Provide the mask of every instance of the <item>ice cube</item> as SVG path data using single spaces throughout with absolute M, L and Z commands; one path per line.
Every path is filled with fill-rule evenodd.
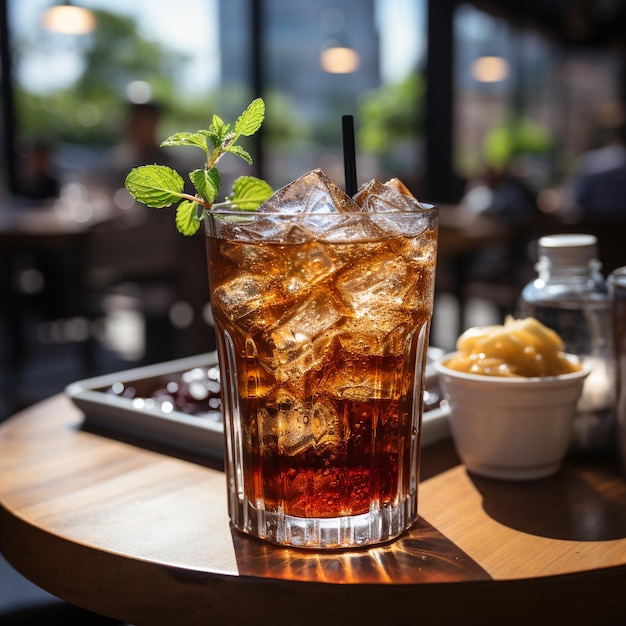
M 353 313 L 346 321 L 342 330 L 341 339 L 342 345 L 351 352 L 367 355 L 402 354 L 405 349 L 403 342 L 406 335 L 405 327 L 413 325 L 415 313 L 421 301 L 426 302 L 424 287 L 421 283 L 422 274 L 400 257 L 388 251 L 377 256 L 361 260 L 340 276 L 337 282 L 337 289 L 344 301 Z
M 331 407 L 325 405 L 322 401 L 303 400 L 285 388 L 281 388 L 276 393 L 274 397 L 269 399 L 259 413 L 259 431 L 262 441 L 277 441 L 279 449 L 288 455 L 295 455 L 303 453 L 310 447 L 331 444 L 340 441 L 341 427 L 338 417 Z
M 276 262 L 276 255 L 270 246 L 260 244 L 256 245 L 249 243 L 243 244 L 239 242 L 232 242 L 226 241 L 220 244 L 220 250 L 221 254 L 235 263 L 239 268 L 247 270 L 253 270 L 257 273 L 263 273 L 266 268 L 274 267 Z
M 394 177 L 383 184 L 388 187 L 394 189 L 399 192 L 414 198 L 413 194 L 410 191 L 403 182 L 399 179 Z
M 327 359 L 322 369 L 317 385 L 317 392 L 328 398 L 362 401 L 390 398 L 397 394 L 398 386 L 402 384 L 402 367 L 389 367 L 389 361 L 382 355 L 366 355 L 351 352 L 342 345 L 340 341 L 335 341 L 328 352 Z M 404 353 L 402 352 L 395 356 L 403 361 Z
M 213 307 L 231 320 L 237 320 L 239 326 L 247 331 L 264 329 L 272 325 L 276 320 L 276 316 L 273 312 L 275 306 L 281 295 L 275 288 L 275 278 L 269 275 L 259 275 L 248 273 L 242 273 L 216 288 L 213 293 Z
M 274 370 L 277 381 L 288 382 L 297 388 L 301 387 L 311 371 L 317 369 L 324 358 L 331 342 L 336 333 L 335 328 L 340 325 L 346 312 L 344 308 L 327 293 L 320 290 L 310 296 L 280 319 L 271 331 L 270 338 L 275 347 L 267 367 Z
M 415 218 L 415 213 L 429 207 L 420 203 L 398 179 L 392 179 L 386 183 L 375 180 L 361 186 L 355 195 L 355 200 L 365 212 L 373 213 L 372 220 L 382 231 L 396 234 L 413 235 L 418 234 L 429 227 L 429 220 L 426 216 L 422 219 Z
M 342 318 L 344 313 L 337 302 L 327 293 L 323 291 L 318 291 L 310 296 L 296 308 L 288 312 L 288 314 L 279 320 L 277 327 L 272 330 L 271 339 L 275 346 L 274 357 L 277 364 L 285 364 L 300 356 L 303 351 L 311 350 L 313 342 L 325 331 L 331 328 Z
M 412 317 L 405 312 L 394 310 L 382 311 L 376 316 L 375 323 L 365 323 L 363 319 L 359 320 L 349 320 L 339 338 L 342 348 L 352 354 L 366 356 L 395 356 L 404 355 L 407 350 L 407 342 L 415 323 Z
M 360 210 L 354 201 L 329 179 L 321 169 L 315 169 L 302 176 L 274 193 L 268 200 L 259 207 L 258 212 L 267 213 L 301 213 L 324 214 L 342 212 L 352 212 Z
M 241 273 L 231 280 L 215 289 L 214 294 L 215 303 L 218 309 L 227 313 L 228 317 L 232 319 L 238 319 L 247 315 L 262 306 L 264 301 L 264 292 L 268 288 L 270 281 L 269 277 L 254 275 L 247 273 Z
M 228 225 L 228 237 L 233 241 L 239 241 L 247 243 L 259 243 L 278 242 L 285 241 L 290 235 L 293 225 L 291 220 L 279 219 L 278 214 L 260 213 L 258 211 L 248 215 L 240 216 L 236 215 L 236 221 Z
M 354 197 L 355 202 L 365 211 L 370 212 L 414 211 L 421 208 L 420 203 L 411 195 L 401 192 L 395 184 L 388 183 L 384 184 L 377 180 L 371 180 L 370 182 L 361 186 Z
M 231 225 L 232 238 L 249 241 L 300 243 L 311 241 L 317 238 L 325 238 L 326 233 L 331 233 L 342 227 L 343 222 L 350 221 L 352 214 L 360 211 L 358 205 L 350 198 L 320 170 L 316 168 L 282 188 L 258 208 L 253 218 L 247 219 L 244 215 Z
M 407 291 L 416 288 L 417 278 L 411 275 L 409 266 L 405 260 L 390 252 L 375 256 L 363 258 L 340 276 L 337 281 L 337 288 L 343 299 L 352 310 L 355 318 L 372 316 L 372 311 L 390 308 L 402 308 Z
M 310 422 L 311 432 L 316 445 L 322 445 L 333 444 L 342 442 L 342 425 L 341 420 L 335 409 L 331 404 L 320 399 L 315 402 L 311 411 Z
M 280 189 L 258 208 L 257 214 L 265 217 L 252 223 L 243 223 L 237 226 L 241 233 L 248 233 L 250 240 L 258 239 L 299 243 L 317 238 L 327 241 L 363 241 L 383 236 L 387 233 L 401 234 L 420 232 L 428 226 L 426 219 L 421 225 L 414 217 L 415 211 L 423 207 L 401 182 L 393 179 L 386 184 L 373 180 L 361 187 L 353 199 L 332 182 L 321 169 L 311 171 Z M 301 215 L 302 219 L 286 219 L 281 216 Z M 400 219 L 403 213 L 413 213 L 409 219 Z
M 283 285 L 283 291 L 290 296 L 298 295 L 303 291 L 312 287 L 332 274 L 336 268 L 334 263 L 327 255 L 323 246 L 313 241 L 310 245 L 303 246 L 297 249 L 292 257 L 289 257 L 285 273 L 282 277 Z
M 437 247 L 438 229 L 436 225 L 430 227 L 430 229 L 411 237 L 395 238 L 389 242 L 389 248 L 393 250 L 395 254 L 400 256 L 412 264 L 416 264 L 420 269 L 432 267 L 436 263 L 437 253 Z M 416 227 L 422 227 L 419 223 Z M 424 220 L 428 219 L 425 216 Z

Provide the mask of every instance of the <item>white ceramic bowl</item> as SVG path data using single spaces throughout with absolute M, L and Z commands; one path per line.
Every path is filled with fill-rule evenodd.
M 569 446 L 574 415 L 584 380 L 589 373 L 589 368 L 584 366 L 581 371 L 557 376 L 528 378 L 497 377 L 463 373 L 448 368 L 444 365 L 453 355 L 448 353 L 436 361 L 434 366 L 439 375 L 441 388 L 449 404 L 451 433 L 459 456 L 470 472 L 492 478 L 512 480 L 525 480 L 546 477 L 558 471 Z

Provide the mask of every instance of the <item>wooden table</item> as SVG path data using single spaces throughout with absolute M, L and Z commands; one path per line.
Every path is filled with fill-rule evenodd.
M 412 530 L 390 545 L 353 551 L 318 553 L 269 545 L 231 530 L 227 518 L 224 474 L 219 470 L 90 433 L 82 429 L 82 415 L 64 395 L 55 396 L 18 414 L 0 426 L 0 549 L 14 567 L 39 586 L 79 606 L 141 626 L 215 624 L 534 624 L 623 623 L 626 605 L 626 481 L 610 463 L 568 462 L 556 476 L 536 482 L 508 483 L 471 477 L 460 464 L 448 439 L 424 450 L 419 500 L 421 519 Z

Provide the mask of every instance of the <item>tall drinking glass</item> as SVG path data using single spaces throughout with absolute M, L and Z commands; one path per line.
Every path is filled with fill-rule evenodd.
M 231 522 L 236 529 L 278 544 L 312 548 L 337 548 L 385 542 L 399 535 L 416 521 L 424 371 L 433 301 L 438 215 L 436 207 L 415 204 L 414 210 L 359 211 L 320 214 L 303 212 L 271 213 L 211 212 L 205 221 L 211 302 L 217 331 L 225 426 L 225 461 Z

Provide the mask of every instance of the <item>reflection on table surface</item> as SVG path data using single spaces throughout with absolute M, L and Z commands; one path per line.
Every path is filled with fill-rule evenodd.
M 486 571 L 424 519 L 420 519 L 407 534 L 390 544 L 363 550 L 332 552 L 311 552 L 303 550 L 285 550 L 246 536 L 233 530 L 232 537 L 239 574 L 267 578 L 276 577 L 291 580 L 333 583 L 384 584 L 410 584 L 492 580 Z M 282 558 L 277 559 L 277 550 L 281 550 Z

